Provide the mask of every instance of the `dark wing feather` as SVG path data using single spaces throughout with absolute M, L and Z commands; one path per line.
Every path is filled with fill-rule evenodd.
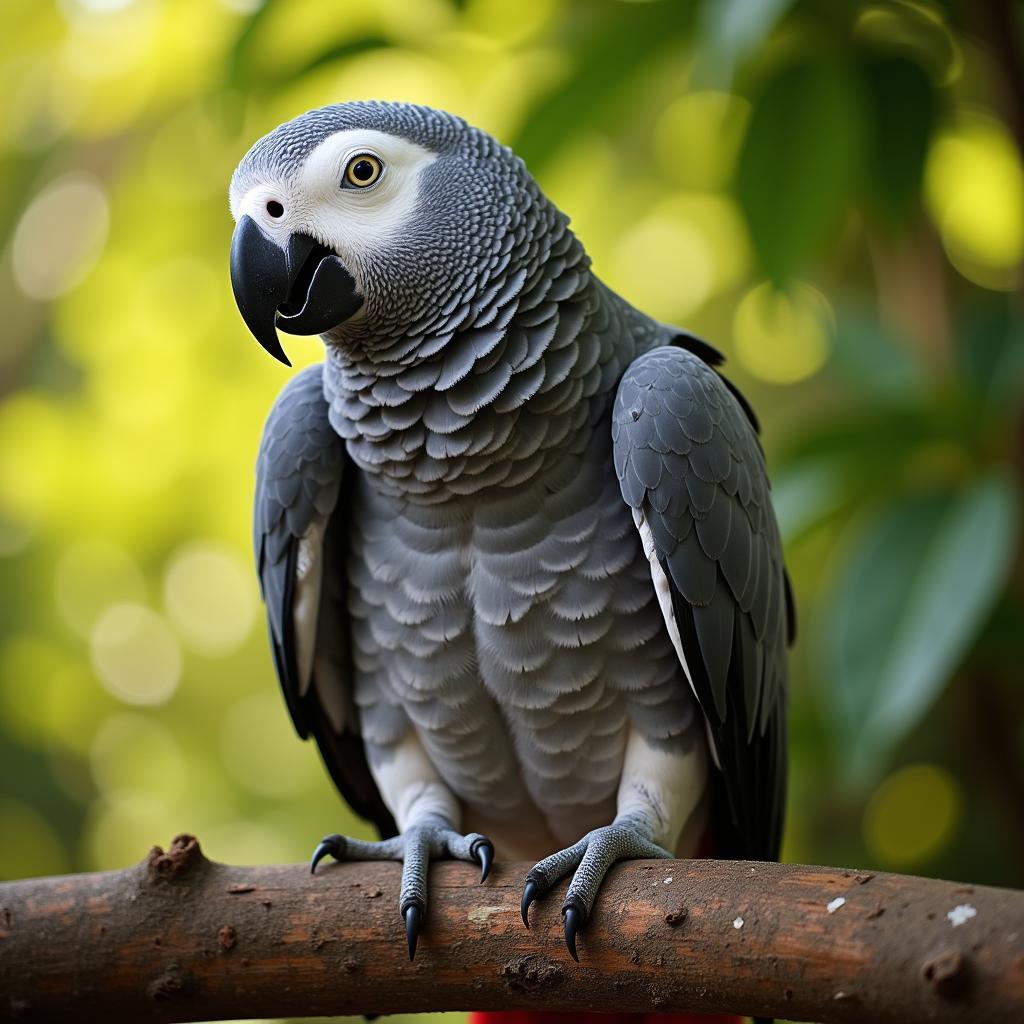
M 725 363 L 725 356 L 711 344 L 695 335 L 673 325 L 665 324 L 663 333 L 665 343 L 682 348 L 697 355 L 703 362 L 717 369 Z M 735 384 L 719 372 L 719 376 L 723 383 L 740 405 L 756 433 L 760 433 L 760 424 L 758 418 L 751 405 Z
M 310 367 L 295 376 L 285 387 L 273 407 L 265 427 L 257 461 L 254 512 L 254 548 L 261 591 L 266 605 L 271 646 L 276 670 L 293 723 L 301 738 L 314 737 L 332 779 L 352 809 L 375 824 L 384 837 L 397 834 L 394 822 L 369 771 L 352 692 L 352 676 L 345 599 L 345 571 L 348 529 L 347 513 L 352 471 L 342 442 L 330 426 L 322 384 L 322 366 Z M 321 567 L 319 594 L 314 594 L 316 617 L 312 664 L 308 679 L 300 669 L 295 611 L 297 598 L 300 545 L 304 538 Z
M 770 502 L 768 481 L 752 411 L 689 341 L 677 346 L 655 349 L 637 358 L 627 369 L 619 385 L 613 415 L 614 455 L 623 497 L 649 527 L 657 558 L 669 582 L 673 610 L 694 689 L 706 718 L 721 771 L 715 774 L 715 846 L 722 855 L 775 860 L 780 847 L 786 785 L 786 640 L 795 627 L 778 530 Z

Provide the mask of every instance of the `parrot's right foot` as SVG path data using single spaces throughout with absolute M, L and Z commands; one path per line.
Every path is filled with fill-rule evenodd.
M 555 883 L 572 873 L 572 877 L 562 908 L 565 942 L 571 956 L 579 963 L 576 940 L 589 917 L 599 890 L 612 864 L 620 860 L 637 859 L 670 859 L 672 854 L 651 840 L 652 827 L 645 816 L 635 813 L 616 818 L 612 824 L 591 831 L 575 844 L 541 860 L 529 871 L 521 899 L 521 912 L 524 925 L 529 928 L 528 908 L 552 888 Z
M 405 926 L 410 960 L 414 958 L 419 934 L 422 929 L 427 907 L 427 876 L 430 860 L 451 858 L 479 864 L 481 868 L 481 883 L 487 878 L 494 856 L 494 846 L 486 836 L 476 833 L 462 835 L 446 819 L 436 815 L 431 815 L 410 826 L 401 835 L 379 842 L 369 842 L 333 834 L 320 841 L 312 855 L 311 872 L 315 872 L 318 863 L 328 854 L 338 861 L 353 860 L 401 860 L 403 868 L 399 905 Z

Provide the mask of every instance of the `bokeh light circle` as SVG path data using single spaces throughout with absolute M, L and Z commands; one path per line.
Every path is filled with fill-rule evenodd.
M 97 622 L 90 634 L 90 646 L 92 665 L 104 687 L 113 695 L 128 704 L 157 705 L 164 703 L 172 696 L 178 685 L 182 668 L 180 648 L 177 641 L 161 617 L 146 607 L 131 603 L 121 603 L 110 607 Z
M 138 565 L 125 549 L 110 541 L 99 539 L 86 539 L 72 545 L 63 552 L 58 561 L 55 573 L 55 601 L 62 618 L 79 635 L 87 637 L 105 608 L 117 603 L 140 603 L 145 600 L 146 592 L 145 580 Z
M 89 752 L 89 762 L 93 780 L 101 793 L 108 796 L 128 793 L 157 795 L 163 798 L 178 796 L 184 791 L 187 779 L 185 755 L 170 730 L 154 718 L 135 713 L 120 713 L 105 720 L 93 737 Z
M 73 173 L 53 181 L 38 194 L 22 215 L 15 231 L 13 245 L 13 271 L 18 286 L 31 299 L 50 300 L 64 294 L 83 280 L 98 260 L 107 236 L 109 215 L 106 197 L 100 185 L 86 174 Z
M 827 361 L 834 324 L 832 309 L 824 295 L 806 284 L 795 282 L 785 291 L 776 290 L 770 283 L 763 283 L 748 291 L 738 305 L 734 316 L 733 327 L 736 356 L 747 370 L 763 380 L 777 384 L 793 384 L 814 375 Z
M 638 307 L 664 319 L 683 319 L 701 306 L 712 293 L 714 257 L 710 244 L 699 228 L 680 219 L 655 216 L 641 221 L 630 229 L 619 241 L 613 261 L 611 279 L 614 286 L 628 297 Z
M 655 125 L 653 141 L 654 151 L 662 172 L 668 179 L 693 189 L 724 189 L 730 182 L 750 111 L 749 101 L 737 96 L 717 91 L 696 91 L 686 93 L 674 100 L 663 112 Z
M 186 644 L 197 653 L 214 656 L 227 654 L 239 648 L 250 633 L 256 618 L 256 603 L 254 577 L 235 552 L 227 547 L 206 542 L 186 544 L 175 553 L 166 572 L 164 583 L 164 601 L 170 618 Z
M 1024 259 L 1024 166 L 1011 134 L 1000 122 L 979 112 L 964 113 L 953 127 L 939 135 L 932 146 L 927 162 L 925 196 L 929 211 L 939 229 L 946 252 L 957 270 L 975 283 L 987 288 L 1006 290 L 1020 286 L 1020 267 Z
M 866 847 L 877 862 L 885 866 L 903 869 L 923 863 L 942 851 L 951 838 L 962 812 L 963 800 L 960 784 L 948 771 L 936 764 L 918 763 L 901 768 L 884 780 L 868 801 L 863 818 L 863 834 Z

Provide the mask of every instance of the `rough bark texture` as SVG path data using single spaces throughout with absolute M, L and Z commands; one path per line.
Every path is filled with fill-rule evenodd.
M 475 1009 L 725 1011 L 812 1020 L 913 1024 L 918 1021 L 997 1022 L 1024 1020 L 1024 893 L 896 875 L 804 866 L 706 860 L 631 862 L 613 868 L 580 944 L 580 966 L 569 960 L 561 935 L 559 890 L 534 907 L 530 932 L 519 917 L 520 891 L 529 864 L 499 864 L 483 886 L 471 865 L 443 862 L 432 867 L 429 918 L 414 963 L 409 963 L 397 903 L 398 864 L 325 865 L 314 878 L 303 866 L 234 867 L 209 862 L 191 836 L 178 836 L 166 853 L 156 847 L 142 864 L 122 871 L 28 880 L 0 885 L 0 1020 L 175 1021 L 345 1013 Z

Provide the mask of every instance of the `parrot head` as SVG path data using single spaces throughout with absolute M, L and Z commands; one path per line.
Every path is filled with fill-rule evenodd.
M 450 114 L 420 106 L 378 102 L 350 102 L 313 110 L 283 124 L 253 144 L 231 178 L 230 205 L 236 224 L 231 246 L 231 282 L 239 311 L 253 335 L 270 354 L 289 364 L 276 332 L 369 340 L 419 333 L 450 319 L 457 307 L 501 278 L 524 245 L 523 212 L 532 208 L 534 218 L 548 206 L 521 161 L 490 136 Z

